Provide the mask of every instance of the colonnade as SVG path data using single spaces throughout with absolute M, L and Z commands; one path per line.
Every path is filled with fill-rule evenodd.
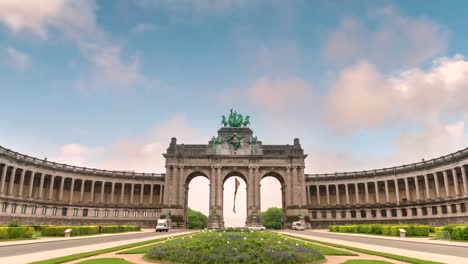
M 449 169 L 422 174 L 418 174 L 410 176 L 401 176 L 397 175 L 387 176 L 377 176 L 369 179 L 363 178 L 353 178 L 352 180 L 338 179 L 331 181 L 330 177 L 324 178 L 309 179 L 307 187 L 308 199 L 308 205 L 320 206 L 341 205 L 390 204 L 388 203 L 397 204 L 421 201 L 454 199 L 464 197 L 468 197 L 468 191 L 467 168 L 463 164 L 462 166 L 455 166 Z

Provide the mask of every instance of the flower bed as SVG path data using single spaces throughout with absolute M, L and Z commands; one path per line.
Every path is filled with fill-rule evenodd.
M 298 241 L 293 241 L 276 234 L 261 232 L 205 232 L 197 235 L 171 240 L 154 246 L 145 256 L 146 259 L 168 262 L 185 263 L 312 263 L 321 262 L 325 259 L 324 255 L 309 244 Z
M 334 232 L 354 233 L 375 234 L 395 236 L 399 236 L 399 229 L 404 229 L 406 232 L 406 236 L 429 236 L 430 227 L 427 225 L 421 225 L 417 224 L 411 225 L 400 225 L 378 224 L 363 224 L 361 225 L 333 225 L 329 226 L 329 231 Z

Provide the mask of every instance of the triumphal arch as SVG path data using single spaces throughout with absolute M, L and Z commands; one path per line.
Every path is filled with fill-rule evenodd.
M 304 161 L 306 157 L 298 139 L 294 139 L 292 145 L 263 145 L 261 140 L 257 138 L 249 127 L 250 123 L 249 116 L 244 117 L 231 109 L 230 115 L 222 117 L 222 126 L 207 144 L 179 144 L 175 138 L 171 138 L 171 143 L 164 156 L 166 160 L 166 171 L 164 197 L 164 208 L 173 221 L 187 223 L 188 197 L 188 187 L 190 182 L 194 177 L 203 176 L 209 180 L 210 184 L 208 228 L 215 228 L 224 227 L 223 208 L 223 184 L 229 178 L 235 176 L 242 178 L 245 182 L 247 187 L 247 209 L 246 226 L 253 225 L 261 222 L 260 215 L 261 210 L 260 197 L 260 182 L 264 177 L 271 176 L 280 181 L 282 193 L 283 223 L 291 222 L 287 219 L 297 219 L 297 215 L 302 215 L 306 209 L 306 190 L 304 172 Z

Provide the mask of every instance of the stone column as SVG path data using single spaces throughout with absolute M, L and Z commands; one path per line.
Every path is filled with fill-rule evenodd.
M 329 185 L 327 184 L 324 186 L 326 187 L 326 191 L 327 205 L 330 205 L 330 200 Z
M 90 199 L 90 203 L 94 203 L 94 196 L 95 184 L 95 180 L 92 180 L 91 183 L 91 190 Z
M 295 204 L 294 201 L 294 192 L 293 185 L 294 187 L 293 178 L 291 175 L 291 168 L 289 165 L 286 169 L 286 176 L 289 182 L 289 204 L 291 205 Z
M 165 185 L 167 188 L 164 193 L 164 199 L 163 199 L 165 204 L 167 205 L 171 205 L 171 201 L 169 193 L 170 193 L 171 171 L 171 166 L 169 165 L 167 165 L 165 166 L 166 170 L 166 174 Z
M 319 186 L 321 185 L 316 185 L 316 191 L 317 201 L 317 205 L 320 205 L 320 190 Z
M 105 191 L 105 183 L 107 182 L 103 181 L 102 182 L 101 189 L 101 193 L 100 202 L 103 203 L 106 201 L 104 199 L 106 198 L 104 197 Z
M 125 182 L 121 183 L 121 190 L 120 199 L 120 203 L 124 203 L 124 197 L 125 187 L 125 183 L 123 183 Z
M 459 197 L 460 196 L 459 189 L 458 177 L 457 176 L 456 170 L 454 167 L 452 170 L 452 175 L 454 183 L 455 193 L 456 197 Z
M 261 214 L 260 213 L 261 208 L 260 193 L 261 189 L 260 185 L 260 181 L 259 168 L 257 165 L 254 170 L 255 178 L 255 185 L 256 189 L 255 194 L 255 206 L 257 215 L 260 219 Z
M 13 189 L 15 177 L 17 168 L 15 167 L 13 167 L 11 172 L 10 177 L 9 185 L 7 194 L 10 195 L 14 194 L 13 193 Z
M 43 189 L 44 185 L 45 175 L 44 173 L 41 173 L 40 179 L 39 194 L 39 199 L 42 199 L 43 197 Z
M 396 194 L 396 201 L 398 205 L 400 202 L 400 195 L 399 190 L 398 179 L 394 179 L 394 182 Z
M 4 188 L 6 177 L 7 170 L 8 168 L 7 164 L 5 164 L 1 175 L 0 186 L 0 194 L 3 194 L 4 192 Z
M 131 183 L 131 187 L 130 200 L 130 204 L 133 204 L 134 188 L 134 184 L 132 183 Z
M 374 181 L 375 188 L 376 202 L 376 203 L 380 203 L 379 192 L 378 181 Z
M 51 180 L 50 184 L 49 189 L 48 199 L 51 200 L 52 200 L 53 191 L 55 178 L 55 175 L 51 175 Z
M 306 185 L 306 205 L 310 205 L 310 185 Z
M 462 178 L 464 193 L 465 196 L 468 196 L 468 182 L 465 168 L 463 165 L 460 167 L 462 174 Z
M 446 197 L 450 197 L 449 184 L 448 179 L 447 172 L 445 169 L 443 172 L 444 182 Z
M 162 205 L 163 201 L 164 187 L 165 186 L 161 184 L 159 185 L 160 189 L 159 204 Z
M 80 194 L 80 201 L 81 203 L 84 202 L 84 198 L 85 184 L 85 180 L 83 179 L 81 179 Z
M 62 175 L 61 180 L 59 194 L 59 201 L 63 201 L 63 197 L 64 185 L 65 177 L 63 176 Z
M 360 204 L 359 194 L 359 190 L 358 183 L 356 183 L 354 184 L 355 190 L 355 195 L 356 203 L 354 204 Z
M 74 202 L 73 201 L 74 188 L 75 180 L 74 178 L 71 178 L 70 194 L 70 203 Z
M 152 205 L 153 203 L 153 193 L 154 185 L 152 184 L 150 184 L 150 194 L 149 201 L 149 205 Z
M 369 202 L 369 195 L 368 186 L 368 182 L 364 182 L 365 194 L 365 203 L 368 204 Z
M 184 166 L 180 164 L 179 169 L 178 179 L 179 183 L 179 192 L 177 196 L 179 200 L 179 205 L 185 205 L 185 199 L 186 201 L 185 192 L 186 194 L 185 187 L 185 177 Z M 188 186 L 187 187 L 188 189 Z M 188 194 L 188 191 L 187 192 Z
M 428 175 L 426 174 L 424 175 L 425 187 L 426 195 L 426 199 L 429 199 L 430 197 L 430 191 L 429 186 Z
M 389 197 L 389 193 L 388 182 L 386 178 L 384 182 L 385 193 L 386 203 L 389 203 L 390 201 Z
M 410 194 L 409 188 L 408 179 L 406 176 L 404 179 L 405 189 L 406 197 L 407 201 L 408 201 L 412 200 Z
M 436 193 L 436 199 L 439 199 L 440 198 L 439 183 L 438 179 L 437 172 L 434 172 L 433 174 L 434 178 Z
M 26 169 L 23 169 L 20 177 L 20 185 L 18 193 L 18 196 L 21 197 L 23 192 L 24 182 L 25 175 L 26 171 Z
M 216 189 L 216 184 L 215 180 L 216 176 L 216 170 L 214 165 L 212 165 L 211 168 L 211 173 L 209 179 L 210 183 L 209 184 L 210 191 L 209 200 L 209 214 L 211 214 L 212 210 L 215 209 L 216 205 L 215 203 Z
M 336 196 L 336 204 L 339 205 L 340 203 L 340 199 L 339 188 L 339 184 L 335 184 Z
M 144 184 L 140 184 L 140 197 L 139 204 L 143 204 L 144 188 Z M 181 184 L 179 185 L 183 185 L 185 184 Z M 180 203 L 180 200 L 179 201 Z
M 414 178 L 415 183 L 416 195 L 416 200 L 419 201 L 420 199 L 419 185 L 418 176 L 417 176 L 415 177 Z
M 345 188 L 346 204 L 349 205 L 350 203 L 350 199 L 349 194 L 348 185 L 349 184 L 345 183 Z
M 308 197 L 309 196 L 305 196 L 305 188 L 306 188 L 304 172 L 304 168 L 303 166 L 299 166 L 297 169 L 297 176 L 299 188 L 300 204 L 299 204 L 301 207 L 307 205 Z M 259 200 L 260 202 L 260 198 L 259 196 Z M 260 183 L 260 178 L 259 181 Z
M 217 208 L 219 208 L 221 212 L 218 212 L 219 215 L 223 216 L 223 188 L 222 170 L 221 166 L 217 166 L 217 181 L 216 179 L 217 185 L 217 199 L 216 197 L 217 204 Z M 223 219 L 222 221 L 224 221 Z
M 111 192 L 110 203 L 114 203 L 114 199 L 115 187 L 115 182 L 111 182 Z

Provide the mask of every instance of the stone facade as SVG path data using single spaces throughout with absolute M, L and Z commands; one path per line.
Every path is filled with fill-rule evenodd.
M 434 224 L 468 222 L 467 206 L 468 196 L 468 148 L 436 159 L 414 164 L 376 170 L 328 174 L 304 174 L 306 156 L 297 138 L 292 145 L 264 145 L 253 134 L 252 129 L 245 127 L 223 127 L 218 131 L 218 135 L 206 144 L 196 145 L 178 144 L 176 138 L 172 139 L 166 153 L 166 173 L 137 173 L 130 171 L 109 171 L 67 165 L 34 158 L 0 147 L 0 224 L 15 220 L 25 223 L 53 224 L 102 223 L 138 224 L 149 227 L 154 226 L 158 218 L 163 218 L 169 212 L 174 224 L 180 227 L 187 226 L 188 187 L 191 180 L 198 176 L 206 177 L 210 182 L 209 205 L 209 228 L 224 227 L 223 204 L 223 185 L 228 178 L 236 176 L 244 180 L 247 187 L 247 209 L 246 226 L 261 222 L 260 181 L 267 176 L 275 177 L 281 184 L 283 223 L 286 228 L 294 221 L 302 220 L 312 227 L 323 227 L 333 223 L 406 222 L 422 222 Z

